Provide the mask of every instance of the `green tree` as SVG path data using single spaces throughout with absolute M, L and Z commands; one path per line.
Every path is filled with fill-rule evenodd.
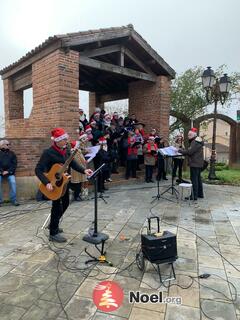
M 171 115 L 175 117 L 176 121 L 170 126 L 170 131 L 172 132 L 177 129 L 182 129 L 185 133 L 190 126 L 191 120 L 205 114 L 208 103 L 205 97 L 205 92 L 202 86 L 201 76 L 203 72 L 203 67 L 195 67 L 185 71 L 184 73 L 176 77 L 172 84 L 171 101 Z M 232 83 L 227 105 L 231 102 L 235 95 L 240 93 L 240 73 L 234 72 L 236 73 L 229 74 Z M 226 67 L 225 65 L 221 65 L 216 71 L 216 75 L 218 78 L 225 73 Z

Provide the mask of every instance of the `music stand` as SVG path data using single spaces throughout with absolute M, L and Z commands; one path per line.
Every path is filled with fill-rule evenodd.
M 156 200 L 160 200 L 160 198 L 162 198 L 166 200 L 170 200 L 161 196 L 162 194 L 160 192 L 160 180 L 158 176 L 157 183 L 157 194 L 156 196 L 152 196 L 153 200 L 150 202 L 152 203 Z M 160 165 L 160 162 L 158 158 L 157 161 L 157 168 L 159 174 Z M 160 151 L 156 152 L 159 153 L 159 152 Z
M 92 181 L 94 185 L 94 230 L 92 234 L 88 233 L 83 238 L 83 240 L 89 243 L 94 244 L 96 249 L 100 252 L 100 257 L 95 257 L 88 252 L 86 247 L 85 250 L 86 254 L 92 258 L 84 263 L 86 264 L 90 262 L 97 262 L 112 264 L 108 261 L 107 261 L 105 256 L 106 252 L 104 250 L 105 241 L 109 239 L 109 236 L 103 233 L 99 232 L 98 231 L 98 207 L 97 205 L 98 201 L 97 188 L 97 184 L 98 176 L 101 171 L 105 165 L 105 163 L 98 168 L 98 169 L 93 172 L 91 176 L 87 178 Z M 96 246 L 98 245 L 101 244 L 101 249 L 100 249 Z
M 169 156 L 169 155 L 166 157 L 171 158 L 171 185 L 160 195 L 162 195 L 170 191 L 172 195 L 175 195 L 176 197 L 177 200 L 179 196 L 179 192 L 175 187 L 174 183 L 173 168 L 173 158 L 177 157 L 179 155 L 173 156 Z

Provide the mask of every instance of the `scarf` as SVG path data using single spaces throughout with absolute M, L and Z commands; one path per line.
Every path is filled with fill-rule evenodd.
M 66 150 L 67 152 L 66 148 L 62 149 L 60 148 L 54 143 L 52 146 L 52 148 L 58 152 L 63 156 L 67 155 L 66 154 Z

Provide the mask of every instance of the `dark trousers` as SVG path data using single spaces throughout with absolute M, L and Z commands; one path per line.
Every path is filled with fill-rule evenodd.
M 203 189 L 201 177 L 201 168 L 190 167 L 190 177 L 193 187 L 193 197 L 196 201 L 197 199 L 198 198 L 203 198 Z
M 158 159 L 157 164 L 157 169 L 158 169 L 156 178 L 160 181 L 162 178 L 165 179 L 166 179 L 165 163 L 164 159 L 162 158 L 160 159 Z
M 132 176 L 132 178 L 136 178 L 136 173 L 137 163 L 137 159 L 130 159 L 132 160 L 127 160 L 126 169 L 126 178 L 130 178 L 128 177 Z
M 110 171 L 108 170 L 104 171 L 103 171 L 99 173 L 97 183 L 97 191 L 101 193 L 103 192 L 105 188 L 104 181 L 110 177 Z
M 54 235 L 58 233 L 59 222 L 62 216 L 67 209 L 69 205 L 69 190 L 67 187 L 66 193 L 60 199 L 52 201 L 52 205 L 50 223 L 49 227 L 50 231 L 50 235 Z
M 154 166 L 149 165 L 145 165 L 145 178 L 148 183 L 150 180 L 152 180 L 153 170 Z
M 178 168 L 178 178 L 181 179 L 182 179 L 182 171 L 183 163 L 184 159 L 182 159 L 174 158 L 173 161 L 173 177 L 176 177 L 177 170 Z
M 74 199 L 78 198 L 80 196 L 81 190 L 81 183 L 70 183 L 70 187 L 72 191 L 73 189 L 74 195 Z

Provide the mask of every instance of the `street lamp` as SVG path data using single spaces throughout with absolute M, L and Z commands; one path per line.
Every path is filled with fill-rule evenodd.
M 202 77 L 202 82 L 203 86 L 206 91 L 206 98 L 208 103 L 214 103 L 214 109 L 213 128 L 212 145 L 212 149 L 210 161 L 210 169 L 208 179 L 211 180 L 217 179 L 215 172 L 216 152 L 216 131 L 217 109 L 217 104 L 219 100 L 223 106 L 224 102 L 225 103 L 229 93 L 230 87 L 231 82 L 229 78 L 226 73 L 219 79 L 215 76 L 214 72 L 211 67 L 207 67 L 207 69 L 203 72 Z

